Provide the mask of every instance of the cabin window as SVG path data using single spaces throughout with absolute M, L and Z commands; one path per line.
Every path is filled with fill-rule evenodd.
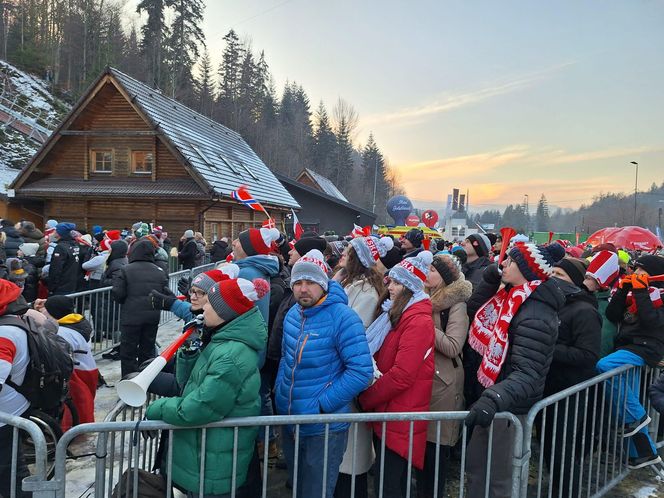
M 153 153 L 149 151 L 132 151 L 132 165 L 131 172 L 137 174 L 151 174 L 153 169 Z
M 110 149 L 95 149 L 91 151 L 91 165 L 93 173 L 112 173 L 113 169 L 113 151 Z

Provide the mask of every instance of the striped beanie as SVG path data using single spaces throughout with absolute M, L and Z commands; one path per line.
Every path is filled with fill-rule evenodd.
M 251 228 L 240 233 L 238 237 L 242 248 L 247 255 L 247 256 L 262 255 L 266 255 L 272 252 L 272 246 L 280 237 L 280 232 L 275 228 Z
M 371 237 L 356 237 L 349 242 L 354 249 L 361 264 L 367 268 L 370 268 L 374 266 L 378 260 L 386 255 L 388 251 L 394 247 L 394 242 L 392 238 L 388 237 L 379 238 L 370 236 Z
M 585 275 L 592 278 L 597 281 L 601 289 L 606 289 L 610 288 L 619 276 L 619 260 L 618 256 L 615 252 L 608 250 L 604 250 L 597 252 L 590 262 Z
M 388 274 L 390 278 L 410 289 L 414 293 L 422 291 L 429 272 L 429 267 L 433 260 L 433 256 L 431 252 L 427 251 L 422 251 L 417 256 L 405 259 L 393 267 Z
M 241 278 L 224 280 L 217 283 L 211 287 L 208 293 L 208 300 L 215 313 L 226 322 L 230 321 L 245 313 L 253 308 L 254 302 L 259 300 L 269 293 L 270 287 L 267 281 L 260 279 L 255 279 L 251 282 Z
M 565 252 L 563 247 L 556 243 L 545 245 L 537 245 L 529 243 L 517 243 L 509 252 L 509 256 L 517 265 L 524 278 L 529 281 L 540 280 L 547 280 L 552 274 L 553 266 L 565 256 Z
M 224 280 L 233 279 L 238 277 L 241 268 L 234 264 L 225 264 L 220 267 L 198 275 L 192 280 L 191 287 L 195 287 L 200 289 L 206 293 L 208 293 L 215 284 Z
M 292 269 L 290 283 L 291 289 L 298 282 L 304 280 L 313 282 L 319 285 L 327 292 L 329 279 L 328 274 L 330 270 L 329 266 L 325 263 L 323 254 L 318 249 L 313 249 L 307 253 L 295 263 Z

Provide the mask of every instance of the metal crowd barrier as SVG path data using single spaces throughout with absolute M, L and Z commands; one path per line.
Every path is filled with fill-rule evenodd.
M 68 445 L 81 434 L 98 434 L 95 471 L 94 497 L 114 496 L 114 490 L 126 469 L 133 469 L 126 473 L 125 491 L 133 481 L 134 497 L 138 480 L 138 469 L 150 471 L 156 463 L 158 442 L 142 435 L 146 432 L 165 431 L 168 435 L 163 452 L 162 469 L 165 474 L 167 498 L 173 497 L 172 467 L 174 448 L 172 435 L 175 431 L 193 429 L 173 426 L 160 421 L 140 421 L 143 413 L 142 409 L 132 409 L 118 403 L 104 422 L 80 425 L 65 433 L 58 444 L 56 451 L 55 481 L 61 484 L 55 496 L 64 498 L 67 494 L 66 477 L 66 458 Z M 353 465 L 356 457 L 358 425 L 369 422 L 382 422 L 382 442 L 378 453 L 384 457 L 386 449 L 385 444 L 386 424 L 390 422 L 409 422 L 409 459 L 407 484 L 411 482 L 415 470 L 411 465 L 414 421 L 435 421 L 440 434 L 441 422 L 464 419 L 468 412 L 430 412 L 432 413 L 348 414 L 292 416 L 250 417 L 226 420 L 201 427 L 201 449 L 206 447 L 207 430 L 225 427 L 234 429 L 231 498 L 236 497 L 237 461 L 238 430 L 244 427 L 260 427 L 267 439 L 270 427 L 294 426 L 295 458 L 291 497 L 297 497 L 298 461 L 298 448 L 301 425 L 316 424 L 325 424 L 324 449 L 320 459 L 322 470 L 327 467 L 330 424 L 341 422 L 351 423 L 348 433 L 348 444 L 351 448 Z M 513 452 L 511 467 L 512 497 L 517 498 L 520 492 L 519 480 L 525 463 L 521 454 L 523 446 L 523 430 L 519 418 L 509 413 L 499 413 L 495 419 L 509 421 L 514 428 L 511 441 Z M 466 427 L 462 426 L 461 463 L 456 475 L 447 475 L 447 481 L 458 483 L 458 496 L 463 497 L 466 493 L 466 444 L 469 436 Z M 278 494 L 273 481 L 277 481 L 276 471 L 264 464 L 259 472 L 262 498 Z M 204 456 L 200 459 L 200 474 L 198 494 L 194 491 L 194 496 L 203 496 L 206 463 Z M 489 484 L 491 477 L 491 466 L 487 467 L 486 474 L 481 476 L 487 483 L 484 496 L 489 497 Z M 490 443 L 487 450 L 487 461 L 497 458 L 504 458 L 504 455 L 492 455 L 492 448 Z M 262 456 L 264 462 L 268 462 L 268 445 L 264 445 Z M 406 493 L 407 498 L 417 495 L 408 485 Z M 379 488 L 378 498 L 383 497 L 383 481 L 381 477 Z M 493 442 L 493 425 L 489 431 L 489 440 Z M 355 487 L 355 475 L 351 483 L 351 495 Z M 434 486 L 436 490 L 439 477 L 436 471 Z M 436 450 L 436 463 L 440 454 L 439 445 Z M 286 474 L 282 470 L 281 485 Z M 323 471 L 323 483 L 327 477 Z
M 109 286 L 86 291 L 69 294 L 74 301 L 77 312 L 85 316 L 91 322 L 94 332 L 92 339 L 92 354 L 98 355 L 107 351 L 119 344 L 120 338 L 120 319 L 121 305 L 114 301 L 111 293 L 112 287 Z M 183 276 L 192 278 L 200 273 L 211 270 L 216 266 L 212 262 L 189 270 L 183 270 L 169 274 L 168 287 L 175 294 L 179 293 L 177 288 L 178 282 Z M 162 311 L 160 317 L 160 326 L 165 324 L 178 317 L 168 311 Z
M 21 483 L 20 476 L 29 472 L 27 468 L 21 469 L 21 464 L 33 466 L 32 473 L 22 480 L 22 490 L 28 492 L 32 491 L 33 498 L 44 498 L 52 495 L 53 490 L 57 489 L 57 483 L 47 481 L 47 445 L 43 433 L 35 423 L 25 418 L 0 412 L 0 424 L 5 424 L 4 430 L 11 428 L 12 434 L 10 447 L 0 448 L 0 452 L 7 452 L 11 452 L 11 459 L 7 462 L 9 469 L 9 477 L 6 473 L 7 467 L 1 467 L 3 481 L 0 486 L 7 486 L 10 494 L 5 498 L 14 498 L 19 495 Z M 20 431 L 24 432 L 30 439 L 34 450 L 34 463 L 18 457 L 23 453 L 21 447 L 23 443 Z M 6 462 L 6 453 L 2 463 Z

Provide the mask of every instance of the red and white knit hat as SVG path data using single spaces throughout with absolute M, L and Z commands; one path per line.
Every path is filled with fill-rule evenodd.
M 191 287 L 196 287 L 207 293 L 208 293 L 213 286 L 217 283 L 225 280 L 237 278 L 241 269 L 236 264 L 224 264 L 215 269 L 205 272 L 198 275 L 192 280 Z
M 527 243 L 517 243 L 508 253 L 509 257 L 515 262 L 524 278 L 529 281 L 542 280 L 548 279 L 552 274 L 553 266 L 565 256 L 565 252 L 563 247 L 556 243 L 545 245 L 538 245 Z
M 394 247 L 394 243 L 392 238 L 388 237 L 379 238 L 370 236 L 371 237 L 357 237 L 351 240 L 350 244 L 354 249 L 361 264 L 367 268 L 374 266 L 379 259 L 387 254 L 388 251 Z
M 110 251 L 111 247 L 112 240 L 107 238 L 104 238 L 100 243 L 100 247 L 102 251 Z
M 212 286 L 208 293 L 208 300 L 212 308 L 217 315 L 225 321 L 228 322 L 249 311 L 254 307 L 254 302 L 259 300 L 268 294 L 270 289 L 269 283 L 262 279 L 255 279 L 251 282 L 247 280 L 239 278 L 240 279 L 230 279 L 219 282 Z
M 241 232 L 238 238 L 243 249 L 247 256 L 262 255 L 266 255 L 273 251 L 273 245 L 280 237 L 280 232 L 275 228 L 251 228 L 242 232 Z
M 423 251 L 414 257 L 404 259 L 390 270 L 389 277 L 408 288 L 414 293 L 422 291 L 429 272 L 429 268 L 433 260 L 433 256 L 431 252 L 427 251 Z
M 597 253 L 590 262 L 585 275 L 591 277 L 598 282 L 600 288 L 607 289 L 612 286 L 619 276 L 619 259 L 617 253 L 607 250 L 602 250 Z

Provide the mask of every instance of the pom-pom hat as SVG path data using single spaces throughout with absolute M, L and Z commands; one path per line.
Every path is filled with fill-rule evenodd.
M 565 256 L 564 248 L 558 244 L 540 245 L 521 243 L 517 243 L 509 252 L 509 256 L 517 265 L 524 278 L 529 281 L 540 280 L 547 280 L 552 274 L 553 266 Z
M 393 267 L 388 274 L 390 278 L 410 289 L 414 293 L 422 291 L 429 272 L 429 268 L 433 260 L 433 254 L 428 251 L 422 251 L 417 256 L 405 259 Z
M 237 278 L 241 269 L 236 264 L 226 264 L 218 268 L 202 273 L 196 276 L 191 283 L 191 287 L 195 287 L 200 289 L 206 293 L 208 293 L 215 284 L 225 280 Z
M 266 255 L 273 251 L 272 246 L 280 237 L 280 232 L 275 228 L 251 228 L 240 233 L 239 238 L 238 236 L 242 248 L 247 255 L 247 256 L 262 255 Z
M 328 274 L 330 270 L 329 266 L 325 263 L 323 254 L 319 251 L 315 249 L 307 253 L 295 263 L 292 269 L 290 284 L 292 289 L 296 282 L 304 280 L 313 282 L 321 286 L 325 292 L 328 290 L 328 283 L 329 279 Z
M 270 287 L 266 280 L 256 278 L 252 282 L 241 278 L 224 280 L 217 283 L 211 287 L 208 293 L 208 300 L 210 305 L 216 314 L 226 322 L 228 322 L 249 311 L 254 307 L 254 302 L 259 300 L 269 292 Z
M 359 260 L 365 267 L 370 268 L 374 266 L 378 260 L 386 255 L 388 251 L 394 247 L 394 243 L 392 239 L 388 237 L 384 237 L 379 239 L 375 237 L 358 237 L 351 240 L 350 244 L 354 248 Z
M 612 286 L 614 282 L 618 279 L 620 270 L 619 265 L 619 258 L 615 252 L 608 250 L 604 250 L 597 252 L 590 262 L 585 275 L 592 278 L 597 281 L 601 289 L 607 289 Z

